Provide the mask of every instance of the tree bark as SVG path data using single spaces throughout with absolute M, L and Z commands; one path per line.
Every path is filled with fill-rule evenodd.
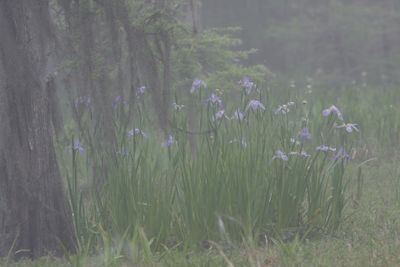
M 62 179 L 58 168 L 53 141 L 54 129 L 52 125 L 52 116 L 53 104 L 50 100 L 49 90 L 52 77 L 48 75 L 48 59 L 51 48 L 51 28 L 48 1 L 14 0 L 1 0 L 0 5 L 0 92 L 1 101 L 0 116 L 1 121 L 0 136 L 0 257 L 10 255 L 14 258 L 34 258 L 49 254 L 57 256 L 63 255 L 64 248 L 70 252 L 75 252 L 75 238 L 72 223 L 72 218 L 65 201 Z

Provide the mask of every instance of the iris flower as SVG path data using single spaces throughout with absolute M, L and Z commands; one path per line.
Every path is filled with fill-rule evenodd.
M 88 96 L 81 96 L 77 98 L 76 98 L 74 102 L 75 107 L 77 108 L 82 105 L 85 106 L 89 106 L 91 103 L 91 98 Z
M 165 142 L 164 142 L 160 145 L 165 148 L 168 147 L 172 146 L 172 145 L 176 142 L 172 136 L 173 135 L 168 135 L 167 140 L 166 138 Z
M 311 139 L 311 135 L 308 128 L 306 127 L 305 127 L 301 129 L 298 135 L 299 139 L 302 141 L 308 140 Z
M 81 141 L 80 143 L 79 139 L 77 139 L 75 140 L 74 141 L 72 146 L 72 150 L 75 151 L 79 152 L 82 155 L 85 151 L 85 150 L 82 146 Z
M 283 115 L 287 114 L 290 110 L 287 105 L 279 105 L 279 107 L 275 110 L 275 114 L 283 114 Z
M 289 107 L 295 105 L 295 103 L 291 101 L 292 102 L 288 102 L 288 103 L 283 105 L 279 105 L 277 109 L 275 110 L 275 114 L 281 114 L 285 115 L 286 114 L 290 111 Z
M 250 100 L 245 110 L 247 113 L 249 109 L 250 109 L 255 112 L 256 111 L 259 109 L 261 110 L 265 110 L 265 107 L 264 106 L 260 101 L 256 100 Z
M 138 128 L 135 128 L 128 131 L 128 137 L 131 137 L 136 135 L 140 135 L 145 138 L 147 138 L 147 134 L 143 132 L 143 131 Z
M 321 145 L 317 147 L 316 148 L 317 151 L 325 152 L 332 151 L 330 152 L 335 152 L 336 150 L 336 148 L 330 147 L 326 145 Z
M 147 89 L 145 86 L 142 86 L 138 88 L 137 91 L 137 95 L 140 96 L 144 94 L 145 94 L 145 93 Z
M 288 161 L 288 156 L 284 154 L 281 150 L 277 150 L 275 154 L 272 159 L 274 160 L 275 159 L 280 159 L 284 161 Z
M 250 94 L 253 88 L 254 84 L 250 79 L 250 78 L 246 76 L 242 78 L 239 82 L 239 83 L 245 90 L 246 94 Z
M 214 120 L 219 120 L 223 118 L 226 118 L 225 111 L 226 110 L 222 109 L 218 111 L 214 116 Z
M 236 109 L 231 117 L 231 119 L 243 120 L 244 118 L 244 114 L 239 110 L 241 109 Z
M 328 117 L 331 113 L 336 114 L 336 115 L 339 119 L 343 121 L 343 116 L 340 110 L 334 105 L 332 105 L 332 106 L 328 108 L 323 110 L 322 113 L 322 114 L 324 117 Z
M 217 104 L 218 106 L 222 108 L 223 106 L 223 104 L 221 98 L 217 95 L 213 93 L 212 93 L 208 100 L 209 102 L 213 104 Z
M 350 156 L 344 148 L 340 148 L 339 150 L 332 155 L 332 160 L 335 161 L 339 159 L 345 159 L 343 160 L 348 161 L 350 160 Z
M 339 126 L 336 127 L 339 128 L 345 128 L 345 129 L 348 133 L 352 133 L 354 129 L 357 132 L 359 132 L 359 129 L 356 127 L 357 125 L 358 124 L 348 123 L 347 124 L 345 123 Z
M 205 87 L 206 87 L 206 85 L 203 80 L 199 79 L 195 79 L 192 84 L 192 86 L 190 92 L 191 93 L 193 94 L 194 93 L 198 91 L 202 86 Z

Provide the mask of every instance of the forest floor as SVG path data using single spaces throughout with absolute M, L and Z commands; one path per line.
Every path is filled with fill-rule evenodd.
M 273 243 L 261 248 L 255 248 L 245 247 L 233 249 L 221 249 L 216 246 L 212 249 L 196 252 L 180 252 L 170 251 L 154 257 L 150 262 L 133 262 L 110 261 L 104 256 L 87 257 L 82 259 L 78 266 L 144 266 L 175 266 L 258 266 L 262 267 L 277 266 L 400 266 L 400 165 L 395 161 L 391 162 L 380 160 L 368 164 L 363 167 L 363 188 L 361 198 L 356 201 L 356 183 L 351 181 L 349 193 L 350 200 L 346 210 L 348 217 L 336 235 L 312 240 Z M 63 260 L 57 260 L 50 258 L 45 258 L 34 261 L 23 261 L 16 263 L 11 263 L 4 260 L 0 261 L 0 266 L 24 267 L 29 266 L 68 266 L 75 265 Z

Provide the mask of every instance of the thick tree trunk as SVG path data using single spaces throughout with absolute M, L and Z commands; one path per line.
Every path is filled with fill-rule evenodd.
M 48 2 L 44 0 L 39 1 L 23 0 L 0 0 L 0 94 L 1 100 L 0 116 L 1 120 L 0 137 L 0 257 L 7 255 L 10 251 L 13 258 L 25 257 L 34 258 L 47 254 L 62 255 L 63 247 L 68 251 L 73 252 L 75 248 L 75 241 L 71 215 L 68 211 L 64 197 L 63 186 L 56 159 L 53 141 L 54 130 L 51 124 L 53 107 L 49 95 L 51 77 L 46 73 L 51 31 L 49 16 Z

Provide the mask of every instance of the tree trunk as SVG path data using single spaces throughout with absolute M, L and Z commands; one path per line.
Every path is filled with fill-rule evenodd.
M 71 217 L 65 202 L 62 179 L 58 168 L 53 141 L 54 129 L 51 123 L 53 106 L 50 100 L 51 78 L 48 74 L 48 59 L 51 48 L 51 28 L 48 1 L 14 0 L 1 0 L 0 5 L 0 115 L 1 122 L 0 135 L 0 256 L 10 255 L 14 258 L 20 258 L 24 257 L 33 258 L 49 254 L 59 256 L 63 254 L 64 248 L 71 253 L 75 251 L 75 240 Z

